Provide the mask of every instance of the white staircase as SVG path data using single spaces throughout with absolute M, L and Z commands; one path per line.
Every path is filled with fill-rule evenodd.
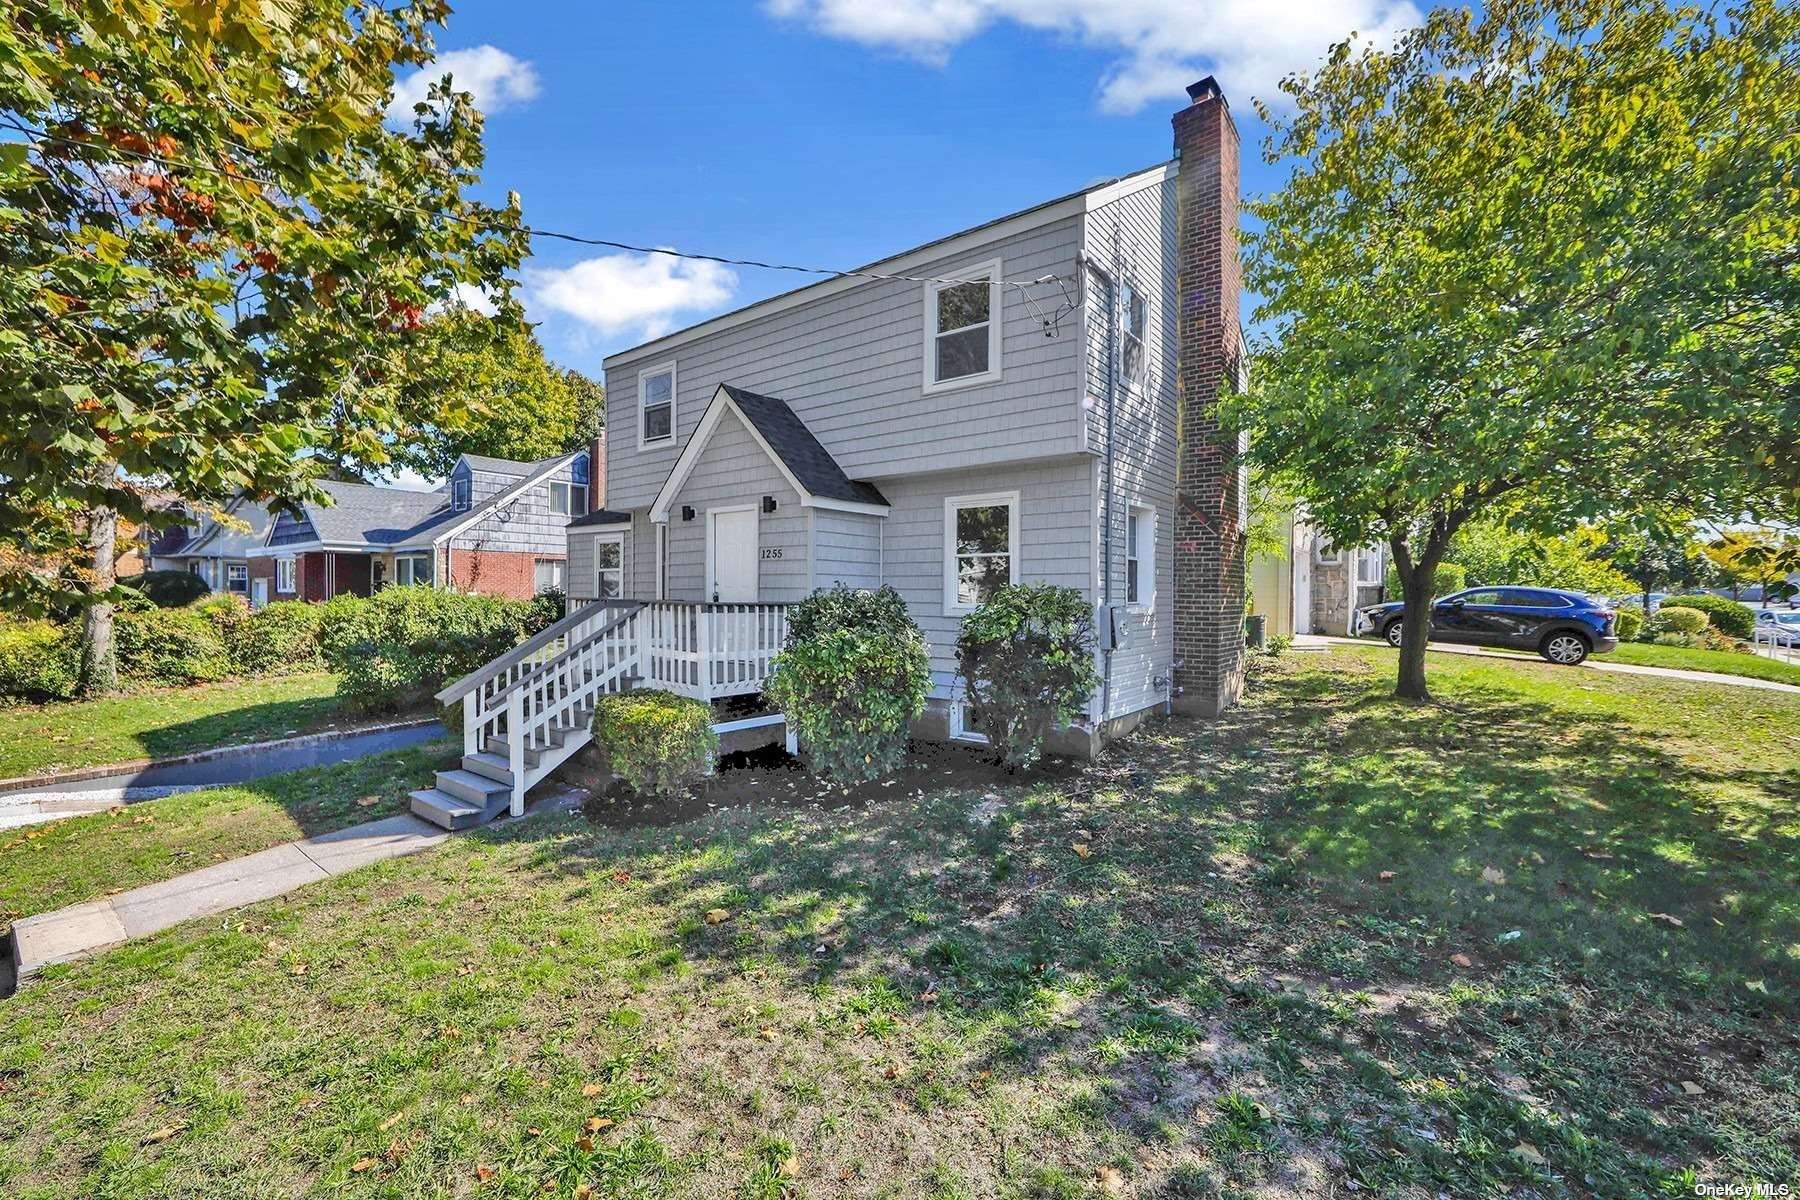
M 506 812 L 522 816 L 527 792 L 592 740 L 591 723 L 598 696 L 629 689 L 642 673 L 641 643 L 637 630 L 639 603 L 609 600 L 584 607 L 518 647 L 437 693 L 440 704 L 462 703 L 464 751 L 459 768 L 437 772 L 436 786 L 411 793 L 411 810 L 418 816 L 452 831 L 482 824 Z

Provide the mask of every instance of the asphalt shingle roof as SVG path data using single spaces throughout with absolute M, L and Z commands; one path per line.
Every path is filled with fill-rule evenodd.
M 574 518 L 566 524 L 571 528 L 586 526 L 621 524 L 632 522 L 632 514 L 605 509 L 598 509 L 579 517 Z
M 822 498 L 886 506 L 888 502 L 873 484 L 851 480 L 832 456 L 784 400 L 755 393 L 727 384 L 723 388 L 762 437 L 808 492 Z
M 321 542 L 390 545 L 408 542 L 463 514 L 452 511 L 443 492 L 420 492 L 328 480 L 319 485 L 334 502 L 331 506 L 307 504 L 305 513 Z

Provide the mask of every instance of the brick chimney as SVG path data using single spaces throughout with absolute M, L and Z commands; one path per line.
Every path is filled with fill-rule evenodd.
M 606 487 L 606 433 L 602 429 L 593 440 L 589 448 L 590 460 L 590 475 L 588 505 L 588 511 L 592 512 L 605 507 Z
M 1214 717 L 1239 701 L 1244 671 L 1243 621 L 1245 608 L 1244 517 L 1245 490 L 1242 472 L 1231 464 L 1238 440 L 1216 420 L 1216 399 L 1235 379 L 1243 350 L 1239 322 L 1239 138 L 1221 90 L 1211 76 L 1187 88 L 1192 102 L 1173 117 L 1177 171 L 1178 338 L 1177 496 L 1174 517 L 1175 572 L 1173 613 L 1178 711 Z

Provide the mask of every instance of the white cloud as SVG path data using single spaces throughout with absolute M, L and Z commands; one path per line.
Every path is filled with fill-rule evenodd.
M 498 312 L 496 303 L 485 290 L 475 285 L 464 283 L 457 283 L 453 291 L 454 297 L 461 306 L 483 316 L 492 317 Z
M 720 308 L 732 299 L 738 283 L 736 273 L 723 265 L 660 254 L 615 253 L 590 258 L 563 268 L 527 268 L 523 275 L 527 300 L 533 307 L 569 315 L 600 334 L 614 336 L 633 334 L 646 340 L 668 332 L 684 322 Z
M 801 21 L 830 36 L 900 51 L 931 63 L 943 63 L 953 48 L 993 25 L 1009 22 L 1036 31 L 1067 37 L 1119 55 L 1099 84 L 1099 102 L 1106 111 L 1130 113 L 1156 101 L 1183 99 L 1185 85 L 1207 74 L 1217 75 L 1228 96 L 1255 96 L 1278 103 L 1277 83 L 1285 73 L 1317 65 L 1330 45 L 1354 31 L 1376 43 L 1389 43 L 1397 33 L 1422 21 L 1421 10 L 1410 0 L 953 0 L 766 0 L 767 11 L 778 17 Z
M 541 88 L 533 65 L 491 45 L 481 46 L 442 53 L 432 62 L 396 84 L 394 97 L 387 110 L 388 119 L 403 122 L 413 119 L 415 105 L 426 100 L 430 86 L 446 75 L 451 76 L 455 89 L 470 93 L 477 108 L 488 114 L 535 98 Z

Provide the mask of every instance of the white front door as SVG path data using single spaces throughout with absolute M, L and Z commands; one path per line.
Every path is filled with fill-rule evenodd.
M 756 602 L 758 598 L 758 514 L 753 506 L 709 511 L 708 580 L 708 600 L 717 603 L 735 603 Z
M 268 596 L 268 580 L 264 578 L 258 578 L 251 581 L 251 603 L 253 608 L 263 608 L 269 603 Z

